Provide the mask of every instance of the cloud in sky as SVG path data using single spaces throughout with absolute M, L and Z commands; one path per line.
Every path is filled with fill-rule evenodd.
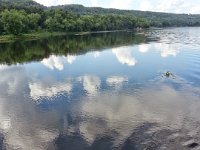
M 73 3 L 73 0 L 34 0 L 37 2 L 42 4 L 46 6 L 59 5 L 61 5 Z
M 126 9 L 130 9 L 148 11 L 166 12 L 179 13 L 200 13 L 200 1 L 198 0 L 189 0 L 191 1 L 185 0 L 122 0 L 109 0 L 111 1 L 103 0 L 34 0 L 37 2 L 47 6 L 57 5 L 72 4 L 81 4 L 87 6 L 95 6 L 109 8 Z
M 132 4 L 131 0 L 126 0 L 125 2 L 121 0 L 113 0 L 110 6 L 111 8 L 124 9 L 131 9 L 131 2 Z
M 153 7 L 150 1 L 148 0 L 142 0 L 140 4 L 140 10 L 144 11 L 151 10 L 152 10 Z

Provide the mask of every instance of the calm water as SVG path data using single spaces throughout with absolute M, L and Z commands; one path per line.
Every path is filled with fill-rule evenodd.
M 170 28 L 168 29 L 161 29 L 151 30 L 139 33 L 128 32 L 108 33 L 69 36 L 52 38 L 35 41 L 29 41 L 0 44 L 0 149 L 33 150 L 53 149 L 68 150 L 108 150 L 112 149 L 121 150 L 152 150 L 157 149 L 178 150 L 194 148 L 200 150 L 200 32 L 200 28 Z M 166 71 L 170 71 L 170 76 L 165 75 Z

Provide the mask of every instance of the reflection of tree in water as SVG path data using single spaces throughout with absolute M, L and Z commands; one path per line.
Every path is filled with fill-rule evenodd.
M 0 59 L 0 63 L 12 64 L 19 63 L 23 63 L 33 61 L 39 61 L 43 59 L 44 58 L 48 58 L 51 54 L 58 55 L 79 55 L 84 54 L 90 51 L 101 50 L 107 48 L 112 48 L 114 47 L 140 43 L 145 41 L 145 36 L 140 34 L 141 35 L 137 35 L 132 32 L 117 32 L 113 33 L 102 33 L 94 34 L 78 35 L 80 36 L 75 35 L 55 37 L 48 38 L 48 39 L 32 41 L 19 41 L 12 43 L 8 43 L 0 44 L 0 52 L 1 54 Z

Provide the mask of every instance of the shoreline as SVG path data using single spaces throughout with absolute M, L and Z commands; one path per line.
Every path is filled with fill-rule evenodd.
M 135 30 L 112 30 L 110 31 L 97 31 L 81 32 L 43 32 L 29 33 L 16 36 L 14 35 L 0 35 L 0 43 L 7 43 L 14 42 L 20 40 L 28 41 L 29 40 L 35 40 L 51 37 L 57 36 L 72 35 L 78 36 L 82 35 L 93 34 L 108 33 L 117 32 L 138 32 Z
M 29 33 L 16 36 L 14 35 L 1 35 L 0 38 L 0 43 L 7 43 L 14 42 L 20 40 L 26 40 L 24 41 L 29 40 L 27 41 L 31 40 L 34 40 L 41 39 L 53 36 L 58 36 L 65 35 L 68 33 L 62 32 L 51 32 L 53 33 L 47 32 L 37 32 L 35 33 Z
M 80 32 L 41 32 L 29 33 L 16 36 L 14 35 L 0 35 L 0 43 L 6 43 L 15 42 L 19 40 L 29 41 L 30 40 L 37 40 L 46 38 L 51 37 L 59 36 L 72 35 L 78 36 L 90 34 L 99 34 L 104 33 L 121 32 L 134 32 L 138 33 L 145 30 L 159 30 L 164 28 L 157 28 L 151 27 L 149 28 L 142 28 L 138 30 L 139 29 L 129 30 L 128 29 L 122 30 L 114 30 L 100 31 L 96 31 Z M 170 28 L 177 28 L 175 27 L 167 27 Z
M 16 36 L 12 35 L 1 35 L 0 38 L 0 43 L 7 43 L 14 42 L 20 40 L 26 40 L 24 41 L 31 40 L 36 40 L 45 38 L 49 37 L 58 36 L 67 35 L 67 33 L 63 32 L 51 32 L 53 33 L 49 32 L 37 32 L 35 33 L 29 33 Z

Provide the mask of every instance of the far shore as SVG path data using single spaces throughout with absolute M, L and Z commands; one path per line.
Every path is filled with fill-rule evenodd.
M 55 36 L 70 35 L 84 35 L 89 34 L 102 33 L 119 32 L 134 32 L 138 30 L 112 30 L 110 31 L 97 31 L 81 32 L 44 32 L 30 33 L 19 35 L 1 35 L 0 38 L 0 43 L 5 43 L 14 42 L 20 40 L 34 40 L 46 38 Z
M 30 33 L 18 35 L 0 35 L 0 43 L 5 43 L 14 42 L 20 40 L 25 40 L 23 41 L 31 40 L 35 40 L 51 37 L 57 36 L 72 35 L 79 35 L 94 34 L 103 33 L 120 32 L 142 32 L 146 30 L 150 30 L 149 29 L 153 30 L 164 29 L 162 28 L 157 28 L 151 27 L 149 28 L 137 28 L 133 30 L 119 30 L 97 31 L 80 32 L 44 32 L 46 31 L 42 32 Z M 170 28 L 175 28 L 173 27 L 167 27 Z
M 19 35 L 15 36 L 17 35 L 4 35 L 0 36 L 0 43 L 7 43 L 16 41 L 21 40 L 33 40 L 45 38 L 53 36 L 58 36 L 65 35 L 68 33 L 60 32 L 39 32 L 35 33 L 31 33 Z

